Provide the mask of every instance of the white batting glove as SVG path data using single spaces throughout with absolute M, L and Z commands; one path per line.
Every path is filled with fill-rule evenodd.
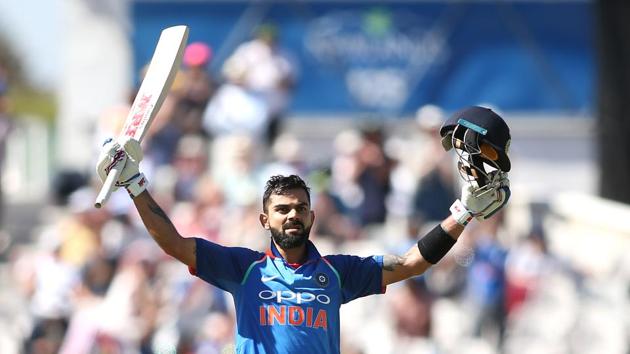
M 105 141 L 97 162 L 96 171 L 100 178 L 104 182 L 110 170 L 115 167 L 124 166 L 122 171 L 118 179 L 115 183 L 114 191 L 119 187 L 124 187 L 132 197 L 136 197 L 146 189 L 148 183 L 143 173 L 139 173 L 139 164 L 143 157 L 143 152 L 138 141 L 127 137 L 118 142 L 110 138 Z
M 489 218 L 502 208 L 506 204 L 509 199 L 511 194 L 509 186 L 509 180 L 506 173 L 496 171 L 498 175 L 494 178 L 491 186 L 482 188 L 474 187 L 468 184 L 462 186 L 462 192 L 461 199 L 456 200 L 450 208 L 451 213 L 458 223 L 465 226 L 473 217 L 479 220 L 485 220 Z

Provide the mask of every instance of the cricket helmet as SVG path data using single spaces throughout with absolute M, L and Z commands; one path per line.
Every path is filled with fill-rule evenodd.
M 508 153 L 511 140 L 510 129 L 504 120 L 496 113 L 488 108 L 477 106 L 471 106 L 456 112 L 446 120 L 440 129 L 440 134 L 442 138 L 442 145 L 447 151 L 454 148 L 459 158 L 459 167 L 465 180 L 474 179 L 479 186 L 488 184 L 495 174 L 488 174 L 494 170 L 505 172 L 511 171 L 511 164 Z

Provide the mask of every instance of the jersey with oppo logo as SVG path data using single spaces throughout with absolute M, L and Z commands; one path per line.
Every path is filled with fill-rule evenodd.
M 363 257 L 344 255 L 331 255 L 322 257 L 312 243 L 308 240 L 307 249 L 308 255 L 305 263 L 299 265 L 286 263 L 272 242 L 269 251 L 263 253 L 244 248 L 223 246 L 201 239 L 196 239 L 196 250 L 197 268 L 190 271 L 204 280 L 232 294 L 234 299 L 237 320 L 236 343 L 236 353 L 289 353 L 312 354 L 340 353 L 340 337 L 339 310 L 341 305 L 360 297 L 383 293 L 382 283 L 382 256 Z

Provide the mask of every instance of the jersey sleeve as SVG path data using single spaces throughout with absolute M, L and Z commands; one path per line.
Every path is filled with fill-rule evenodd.
M 324 257 L 329 262 L 338 274 L 342 293 L 342 303 L 346 303 L 358 298 L 375 294 L 381 294 L 385 291 L 382 285 L 382 256 L 363 257 L 346 255 L 333 255 Z
M 233 293 L 239 286 L 247 270 L 252 263 L 264 257 L 264 254 L 250 249 L 239 247 L 226 247 L 200 238 L 196 238 L 196 268 L 190 270 L 192 273 L 207 282 L 223 290 Z

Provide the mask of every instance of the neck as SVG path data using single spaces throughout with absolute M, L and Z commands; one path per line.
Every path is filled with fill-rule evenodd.
M 279 245 L 274 243 L 278 251 L 286 261 L 287 263 L 296 264 L 300 264 L 305 262 L 307 256 L 306 244 L 296 248 L 286 249 L 279 247 Z

